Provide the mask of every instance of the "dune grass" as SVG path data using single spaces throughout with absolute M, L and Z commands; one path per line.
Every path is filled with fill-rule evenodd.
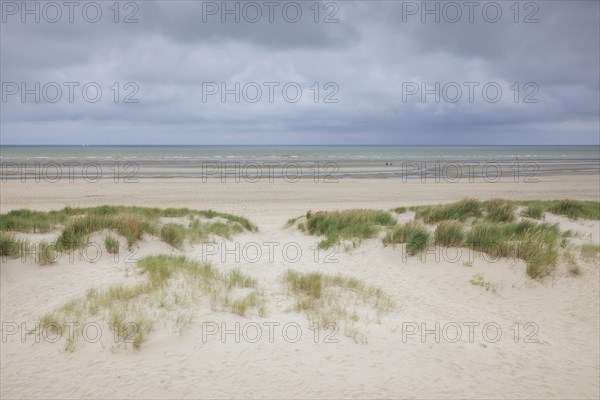
M 537 215 L 543 214 L 543 212 L 549 212 L 556 215 L 562 215 L 574 220 L 583 219 L 600 220 L 600 201 L 586 201 L 570 199 L 564 199 L 562 200 L 539 200 L 517 201 L 511 201 L 514 205 L 526 206 L 528 209 L 533 207 L 536 211 Z
M 188 226 L 174 223 L 170 223 L 163 225 L 160 229 L 160 236 L 161 240 L 178 249 L 182 249 L 186 240 L 191 244 L 207 241 L 211 234 L 223 237 L 229 239 L 235 234 L 243 232 L 245 228 L 240 223 L 228 221 L 226 222 L 203 222 L 196 219 L 193 219 Z
M 554 214 L 560 215 L 564 215 L 572 219 L 587 218 L 600 219 L 600 206 L 598 202 L 587 202 L 568 199 L 557 201 L 550 205 L 548 211 Z
M 485 219 L 490 222 L 510 222 L 515 220 L 514 205 L 508 201 L 503 199 L 495 198 L 490 200 L 483 202 L 484 207 L 486 212 Z
M 166 209 L 122 206 L 100 206 L 91 208 L 66 208 L 59 211 L 44 212 L 25 210 L 16 210 L 0 216 L 0 230 L 4 236 L 2 240 L 8 252 L 12 245 L 10 240 L 4 237 L 11 232 L 47 232 L 60 229 L 60 234 L 53 247 L 58 251 L 65 251 L 80 248 L 88 244 L 90 234 L 104 230 L 113 230 L 126 239 L 130 248 L 146 234 L 157 236 L 174 247 L 181 248 L 185 239 L 195 242 L 206 240 L 211 233 L 228 238 L 235 234 L 245 230 L 256 231 L 256 226 L 243 217 L 211 211 L 170 208 Z M 191 221 L 188 227 L 178 224 L 161 224 L 159 219 L 169 217 L 189 218 Z M 214 221 L 202 221 L 200 219 L 221 219 Z
M 389 212 L 365 209 L 352 209 L 341 211 L 324 211 L 313 213 L 309 211 L 306 215 L 305 220 L 299 228 L 303 228 L 311 235 L 323 235 L 327 238 L 320 242 L 319 246 L 326 249 L 336 244 L 340 243 L 340 240 L 360 240 L 374 237 L 383 227 L 390 227 L 396 224 L 395 218 Z
M 118 239 L 111 235 L 107 235 L 105 238 L 104 242 L 106 250 L 111 254 L 118 254 L 119 252 L 119 243 Z
M 64 209 L 59 211 L 54 211 L 44 212 L 25 209 L 20 209 L 11 211 L 6 214 L 0 214 L 0 231 L 32 232 L 37 233 L 44 233 L 52 231 L 60 224 L 64 223 L 69 217 L 68 209 Z
M 539 220 L 543 219 L 545 210 L 543 206 L 539 204 L 529 204 L 522 212 L 521 214 L 522 216 L 534 219 L 538 219 Z
M 18 239 L 12 234 L 0 233 L 0 256 L 4 257 L 13 258 L 18 258 L 23 256 L 31 246 L 28 242 L 22 239 Z
M 522 222 L 496 223 L 483 222 L 475 224 L 467 234 L 465 243 L 473 249 L 481 251 L 494 257 L 510 257 L 523 259 L 527 264 L 527 274 L 533 278 L 541 278 L 552 272 L 556 266 L 558 254 L 557 249 L 560 243 L 561 235 L 557 224 L 537 224 L 531 221 L 520 221 Z
M 57 241 L 57 248 L 64 250 L 68 250 L 80 248 L 88 243 L 90 234 L 107 229 L 116 230 L 118 234 L 126 238 L 130 245 L 140 240 L 144 234 L 148 234 L 155 235 L 158 231 L 155 223 L 145 220 L 141 217 L 133 215 L 120 215 L 116 216 L 108 215 L 98 215 L 94 213 L 89 214 L 70 220 L 65 226 Z
M 170 223 L 162 226 L 160 230 L 160 236 L 161 240 L 176 248 L 182 248 L 184 241 L 186 237 L 186 229 L 183 225 Z
M 228 220 L 227 222 L 202 222 L 196 219 L 190 223 L 186 233 L 191 243 L 195 243 L 207 240 L 210 234 L 214 234 L 229 239 L 234 235 L 242 232 L 245 230 L 249 230 L 246 226 L 237 221 Z
M 256 280 L 244 274 L 238 269 L 233 269 L 227 276 L 227 286 L 229 289 L 237 287 L 240 288 L 255 288 L 257 283 Z
M 480 217 L 483 213 L 483 206 L 481 202 L 475 199 L 466 198 L 457 202 L 443 205 L 423 206 L 413 207 L 416 213 L 415 218 L 421 219 L 426 223 L 436 223 L 445 220 L 457 220 L 463 222 L 470 217 Z
M 434 243 L 438 245 L 449 247 L 459 247 L 463 245 L 465 237 L 463 225 L 460 221 L 446 220 L 448 221 L 441 221 L 437 226 L 434 235 Z
M 426 223 L 436 223 L 443 220 L 457 220 L 464 222 L 469 218 L 476 219 L 482 217 L 491 222 L 509 222 L 515 219 L 514 206 L 523 206 L 527 207 L 521 215 L 541 220 L 545 211 L 558 215 L 563 215 L 573 219 L 587 219 L 600 220 L 600 201 L 584 201 L 568 199 L 560 200 L 536 200 L 516 201 L 497 198 L 485 201 L 467 198 L 457 202 L 448 204 L 410 207 L 416 214 L 416 218 L 421 219 Z
M 230 306 L 231 312 L 241 316 L 244 316 L 248 310 L 253 308 L 257 308 L 259 315 L 264 316 L 265 313 L 264 308 L 264 301 L 259 295 L 257 291 L 252 291 L 244 297 L 233 301 Z
M 20 258 L 24 261 L 29 257 L 33 258 L 41 266 L 53 264 L 59 259 L 57 250 L 55 244 L 44 241 L 37 243 L 32 243 L 26 240 L 15 238 L 13 234 L 0 233 L 0 256 L 4 258 Z
M 539 201 L 514 201 L 497 198 L 485 201 L 480 201 L 469 198 L 450 204 L 411 207 L 415 212 L 415 219 L 420 219 L 427 223 L 438 223 L 434 237 L 434 243 L 446 246 L 461 246 L 463 242 L 457 224 L 466 223 L 464 244 L 495 257 L 517 257 L 527 262 L 527 274 L 533 278 L 542 278 L 550 274 L 555 269 L 558 258 L 558 247 L 564 244 L 567 233 L 561 235 L 557 225 L 539 224 L 529 220 L 516 222 L 515 206 L 525 206 L 522 216 L 537 219 L 543 218 L 545 212 L 566 216 L 572 219 L 584 218 L 591 219 L 600 219 L 600 202 L 593 201 L 561 200 Z M 402 229 L 396 229 L 386 235 L 386 242 L 407 242 L 407 236 Z M 412 248 L 417 248 L 417 243 Z
M 424 225 L 417 221 L 409 221 L 400 226 L 397 226 L 387 233 L 383 240 L 384 245 L 402 243 L 406 243 L 406 250 L 408 255 L 414 255 L 425 250 L 429 244 L 430 238 L 430 234 L 427 230 Z
M 394 301 L 379 288 L 366 285 L 361 281 L 355 278 L 338 275 L 329 275 L 318 272 L 301 273 L 294 270 L 288 270 L 282 278 L 291 295 L 295 298 L 295 311 L 304 313 L 310 321 L 319 323 L 321 327 L 325 327 L 332 323 L 345 322 L 344 335 L 357 338 L 357 332 L 352 326 L 360 320 L 359 314 L 365 318 L 366 322 L 373 318 L 365 309 L 369 309 L 375 313 L 374 319 L 379 321 L 380 316 L 393 310 L 395 306 Z
M 448 204 L 412 207 L 416 214 L 416 218 L 421 219 L 428 224 L 451 220 L 463 222 L 470 218 L 477 218 L 484 217 L 487 221 L 494 222 L 507 222 L 515 220 L 514 209 L 514 205 L 510 202 L 504 199 L 496 198 L 485 201 L 481 201 L 469 198 L 466 198 L 457 202 Z
M 82 326 L 91 319 L 102 320 L 118 333 L 120 339 L 128 339 L 137 350 L 143 344 L 154 327 L 159 321 L 164 323 L 157 311 L 168 303 L 171 309 L 183 303 L 182 298 L 187 298 L 193 302 L 204 296 L 209 296 L 212 308 L 244 315 L 248 310 L 256 308 L 260 314 L 264 314 L 264 301 L 262 295 L 255 289 L 256 281 L 237 270 L 225 274 L 220 272 L 210 265 L 196 262 L 181 256 L 158 255 L 145 257 L 138 261 L 139 272 L 148 278 L 144 282 L 133 285 L 116 285 L 101 290 L 91 289 L 82 297 L 74 299 L 40 319 L 40 329 L 56 330 L 63 327 L 68 323 L 75 322 Z M 229 298 L 233 289 L 254 289 L 242 298 L 231 302 Z M 73 341 L 67 341 L 66 346 L 72 350 L 74 345 Z M 180 284 L 174 288 L 172 283 L 178 276 Z

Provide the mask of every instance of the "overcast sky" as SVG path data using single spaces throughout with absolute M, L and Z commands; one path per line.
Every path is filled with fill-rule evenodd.
M 223 14 L 223 2 L 167 1 L 120 2 L 118 12 L 113 1 L 80 2 L 71 9 L 62 2 L 28 2 L 30 9 L 38 7 L 39 15 L 25 13 L 21 2 L 2 1 L 1 35 L 1 144 L 468 144 L 598 144 L 600 140 L 600 42 L 600 9 L 598 1 L 550 1 L 522 2 L 516 8 L 513 1 L 458 3 L 427 1 L 428 9 L 439 9 L 439 23 L 435 14 L 423 13 L 422 2 L 368 1 L 301 2 L 227 2 L 228 9 L 239 10 L 239 23 L 235 14 Z M 222 100 L 222 88 L 229 91 Z

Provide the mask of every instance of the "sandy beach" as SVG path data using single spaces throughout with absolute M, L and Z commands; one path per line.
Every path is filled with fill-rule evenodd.
M 243 215 L 259 224 L 266 223 L 284 224 L 288 219 L 304 214 L 308 210 L 329 210 L 353 208 L 365 208 L 386 209 L 399 206 L 443 203 L 455 201 L 465 197 L 486 199 L 496 197 L 519 200 L 575 198 L 582 200 L 598 200 L 600 186 L 597 175 L 561 175 L 537 177 L 538 182 L 524 182 L 522 178 L 516 181 L 511 176 L 492 183 L 479 178 L 471 183 L 467 177 L 456 182 L 436 182 L 432 179 L 424 183 L 420 180 L 344 179 L 328 182 L 318 179 L 305 179 L 295 182 L 276 179 L 272 182 L 267 179 L 251 182 L 241 180 L 237 183 L 231 176 L 225 183 L 218 179 L 141 179 L 134 183 L 116 182 L 109 179 L 91 182 L 80 179 L 70 183 L 68 179 L 62 179 L 55 183 L 41 181 L 37 183 L 31 179 L 23 184 L 20 180 L 6 180 L 2 185 L 2 201 L 0 212 L 5 213 L 13 209 L 26 208 L 45 210 L 79 206 L 83 207 L 107 204 L 122 205 L 139 205 L 155 207 L 186 207 L 198 209 L 209 209 Z
M 281 180 L 252 183 L 194 179 L 145 179 L 129 184 L 107 180 L 91 183 L 82 181 L 53 183 L 9 181 L 2 183 L 1 212 L 24 208 L 43 211 L 108 204 L 209 209 L 245 216 L 258 226 L 258 231 L 238 233 L 230 240 L 215 236 L 211 244 L 187 245 L 180 251 L 152 236 L 143 236 L 136 254 L 102 254 L 92 262 L 77 255 L 72 259 L 64 257 L 50 267 L 18 259 L 3 260 L 1 274 L 1 315 L 3 326 L 1 361 L 2 398 L 460 398 L 598 398 L 599 388 L 599 261 L 577 259 L 582 275 L 571 276 L 563 259 L 551 275 L 539 281 L 527 276 L 523 260 L 506 258 L 491 260 L 479 253 L 466 251 L 454 258 L 432 251 L 420 257 L 406 256 L 402 246 L 384 246 L 379 238 L 364 240 L 356 246 L 316 251 L 319 238 L 286 226 L 287 221 L 311 211 L 362 208 L 387 210 L 394 207 L 453 202 L 468 196 L 482 200 L 498 197 L 514 200 L 574 198 L 581 200 L 599 200 L 598 175 L 543 176 L 537 183 L 513 182 L 429 182 L 374 179 L 344 179 L 332 184 L 307 180 L 292 183 Z M 90 340 L 80 340 L 73 349 L 65 349 L 65 339 L 24 334 L 41 316 L 92 289 L 135 283 L 141 279 L 132 260 L 155 254 L 182 254 L 191 259 L 210 263 L 220 271 L 239 270 L 255 279 L 267 303 L 264 317 L 253 311 L 243 316 L 229 312 L 212 310 L 206 297 L 177 312 L 177 323 L 172 321 L 174 312 L 158 322 L 139 351 L 113 342 L 112 332 L 103 324 L 99 336 L 89 332 Z M 295 311 L 281 278 L 287 269 L 303 272 L 315 271 L 353 277 L 384 292 L 395 304 L 393 310 L 375 318 L 359 316 L 358 322 L 339 321 L 338 330 L 316 330 L 304 314 Z M 546 214 L 546 222 L 561 224 L 559 229 L 579 232 L 573 243 L 599 243 L 600 222 Z M 491 291 L 469 282 L 479 273 L 494 285 Z M 59 233 L 22 234 L 30 239 L 54 240 Z M 410 210 L 398 217 L 401 222 L 415 217 Z M 281 251 L 290 243 L 299 254 Z M 184 328 L 178 323 L 180 317 L 187 320 Z M 102 236 L 96 235 L 90 240 L 102 242 Z M 253 256 L 243 250 L 252 247 Z

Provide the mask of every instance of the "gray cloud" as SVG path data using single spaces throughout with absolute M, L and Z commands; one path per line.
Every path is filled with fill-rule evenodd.
M 522 22 L 533 9 L 522 3 L 517 24 L 511 2 L 498 2 L 504 15 L 496 24 L 487 21 L 476 11 L 472 24 L 465 13 L 457 23 L 433 22 L 430 14 L 424 24 L 418 15 L 402 13 L 415 2 L 355 1 L 320 2 L 319 22 L 315 24 L 313 2 L 301 2 L 302 16 L 297 23 L 287 22 L 280 11 L 286 3 L 280 2 L 271 24 L 264 10 L 259 22 L 233 21 L 231 14 L 223 24 L 219 14 L 202 16 L 214 3 L 183 1 L 138 1 L 137 24 L 114 23 L 111 2 L 102 3 L 103 16 L 96 24 L 88 23 L 76 12 L 73 24 L 64 18 L 57 23 L 21 23 L 19 15 L 2 15 L 0 55 L 3 87 L 12 82 L 28 84 L 78 82 L 73 103 L 68 101 L 65 86 L 60 101 L 35 103 L 31 94 L 23 104 L 17 94 L 1 104 L 1 143 L 176 144 L 180 143 L 209 144 L 320 144 L 329 143 L 352 144 L 550 144 L 554 143 L 599 144 L 600 2 L 535 1 L 537 23 Z M 264 92 L 259 102 L 235 101 L 232 94 L 222 103 L 218 94 L 203 101 L 203 84 L 207 82 L 226 82 L 229 88 L 257 81 Z M 431 93 L 422 102 L 419 94 L 402 99 L 406 82 L 426 83 L 428 88 L 455 81 L 462 90 L 462 99 L 454 104 L 443 97 L 437 102 Z M 280 88 L 291 81 L 302 87 L 302 97 L 296 104 L 284 101 Z M 98 103 L 85 102 L 80 89 L 88 82 L 96 82 L 103 92 Z M 498 102 L 487 101 L 481 90 L 490 81 L 503 90 Z M 269 102 L 266 82 L 278 82 L 273 103 Z M 126 82 L 135 83 L 137 103 L 122 103 L 126 95 L 135 92 Z M 467 82 L 478 82 L 473 101 L 469 102 Z M 120 20 L 134 8 L 121 1 Z M 334 11 L 339 23 L 322 23 L 326 15 Z M 338 103 L 323 103 L 328 93 Z M 538 103 L 523 103 L 528 95 Z M 315 81 L 319 89 L 317 104 L 315 100 Z M 118 82 L 118 103 L 113 101 Z M 239 1 L 240 9 L 251 6 Z M 513 101 L 518 88 L 518 102 Z

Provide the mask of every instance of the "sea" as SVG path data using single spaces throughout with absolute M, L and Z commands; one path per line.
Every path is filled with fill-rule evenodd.
M 2 145 L 0 149 L 0 177 L 4 181 L 8 179 L 22 179 L 23 172 L 46 169 L 51 175 L 58 168 L 70 168 L 78 174 L 99 168 L 104 171 L 124 169 L 135 170 L 136 178 L 192 178 L 205 177 L 220 170 L 231 170 L 236 168 L 270 168 L 280 177 L 292 169 L 304 171 L 301 176 L 312 176 L 315 169 L 335 170 L 338 177 L 343 179 L 362 178 L 378 178 L 391 179 L 409 176 L 418 178 L 417 171 L 434 174 L 438 171 L 472 167 L 480 173 L 496 167 L 529 171 L 535 167 L 537 175 L 552 174 L 600 174 L 600 146 L 594 145 L 562 146 L 347 146 L 270 145 L 245 146 L 203 145 L 151 146 L 56 145 Z M 105 173 L 102 177 L 111 178 L 111 173 Z

